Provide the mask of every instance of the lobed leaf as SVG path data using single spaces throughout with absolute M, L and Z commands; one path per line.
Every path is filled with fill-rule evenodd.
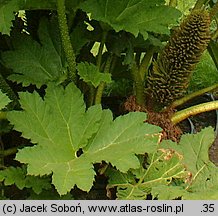
M 196 134 L 191 134 L 183 135 L 180 142 L 178 146 L 174 146 L 176 144 L 169 141 L 162 142 L 162 147 L 174 149 L 178 153 L 183 155 L 183 159 L 182 162 L 185 166 L 187 171 L 189 172 L 189 176 L 186 180 L 184 185 L 182 185 L 184 190 L 180 195 L 183 199 L 217 199 L 218 197 L 217 191 L 218 185 L 218 169 L 209 159 L 208 155 L 209 149 L 214 140 L 214 133 L 213 128 L 209 127 L 204 129 L 200 132 Z
M 175 24 L 180 15 L 180 12 L 174 8 L 170 7 L 164 5 L 165 1 L 159 0 L 150 1 L 148 0 L 89 0 L 80 5 L 81 9 L 88 13 L 91 13 L 91 17 L 96 20 L 104 22 L 110 25 L 115 31 L 119 31 L 124 30 L 131 33 L 136 36 L 140 33 L 144 36 L 144 40 L 148 38 L 148 30 L 156 33 L 169 34 L 169 28 L 168 28 L 170 24 Z
M 148 194 L 152 192 L 155 187 L 159 188 L 159 186 L 167 186 L 171 184 L 174 179 L 186 179 L 187 173 L 184 166 L 181 162 L 182 159 L 180 155 L 173 153 L 169 151 L 165 151 L 161 149 L 156 151 L 149 155 L 148 165 L 144 169 L 143 161 L 141 161 L 141 165 L 139 169 L 131 170 L 132 174 L 134 174 L 137 180 L 134 182 L 132 179 L 131 174 L 127 183 L 126 175 L 125 181 L 119 182 L 114 181 L 114 174 L 109 174 L 110 181 L 109 182 L 109 187 L 117 186 L 118 188 L 117 195 L 119 199 L 146 199 Z M 155 194 L 155 190 L 153 193 Z
M 50 23 L 46 20 L 42 19 L 40 23 L 39 30 L 39 37 L 42 45 L 35 41 L 29 36 L 23 34 L 23 35 L 18 36 L 13 40 L 15 49 L 14 51 L 8 51 L 3 53 L 2 56 L 5 66 L 12 69 L 15 74 L 10 75 L 8 78 L 19 83 L 21 82 L 25 87 L 31 84 L 35 84 L 39 87 L 44 84 L 46 84 L 50 81 L 56 81 L 57 83 L 66 78 L 65 68 L 63 66 L 64 62 L 62 62 L 61 51 L 61 43 L 57 33 L 55 38 L 52 36 L 54 24 Z
M 132 169 L 126 174 L 119 173 L 117 170 L 111 169 L 105 173 L 109 178 L 109 183 L 108 188 L 117 186 L 117 195 L 118 199 L 146 199 L 148 194 L 152 194 L 153 198 L 156 198 L 164 200 L 169 199 L 175 199 L 179 198 L 184 199 L 217 199 L 218 197 L 217 191 L 218 187 L 218 169 L 215 165 L 211 163 L 208 157 L 208 150 L 214 139 L 214 132 L 212 128 L 207 128 L 196 134 L 183 135 L 178 146 L 173 142 L 168 140 L 162 141 L 157 152 L 150 153 L 147 158 L 140 156 L 140 167 L 137 169 Z
M 173 142 L 169 141 L 164 141 L 161 145 L 165 148 L 171 148 L 175 150 L 180 154 L 183 155 L 183 161 L 182 161 L 189 171 L 194 175 L 199 172 L 200 169 L 206 164 L 211 163 L 208 154 L 209 148 L 214 140 L 214 133 L 213 128 L 209 127 L 204 129 L 200 132 L 196 134 L 186 134 L 182 136 L 179 144 L 177 147 Z
M 90 64 L 87 62 L 82 62 L 77 65 L 78 74 L 81 76 L 79 77 L 85 81 L 85 82 L 90 83 L 95 87 L 100 86 L 98 85 L 102 82 L 110 83 L 111 81 L 111 74 L 107 73 L 101 73 L 97 67 L 98 66 L 92 65 L 94 64 Z
M 65 194 L 76 185 L 83 190 L 88 191 L 92 187 L 95 173 L 93 168 L 93 164 L 105 161 L 115 166 L 121 171 L 126 172 L 130 168 L 138 168 L 139 162 L 135 154 L 142 154 L 145 152 L 153 152 L 156 148 L 159 137 L 159 127 L 143 123 L 146 116 L 144 113 L 130 113 L 124 116 L 119 117 L 113 121 L 112 115 L 111 111 L 107 110 L 102 111 L 100 105 L 92 106 L 85 112 L 85 105 L 80 92 L 73 84 L 68 85 L 65 90 L 61 87 L 49 84 L 44 101 L 35 93 L 31 94 L 25 93 L 20 93 L 20 101 L 23 111 L 14 111 L 8 114 L 8 118 L 15 126 L 16 131 L 21 131 L 24 137 L 29 139 L 38 145 L 31 147 L 25 147 L 17 153 L 16 159 L 23 163 L 28 164 L 28 174 L 35 175 L 39 175 L 52 174 L 52 182 L 60 194 Z M 78 151 L 82 149 L 83 153 L 78 156 Z

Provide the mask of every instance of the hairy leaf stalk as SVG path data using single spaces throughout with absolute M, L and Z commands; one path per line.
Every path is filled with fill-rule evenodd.
M 57 0 L 57 7 L 59 26 L 61 34 L 62 42 L 64 50 L 69 67 L 69 78 L 70 80 L 75 82 L 76 78 L 76 59 L 70 39 L 69 32 L 68 28 L 66 15 L 65 0 Z
M 154 64 L 153 70 L 148 78 L 148 89 L 147 93 L 148 97 L 152 102 L 153 106 L 161 109 L 166 106 L 168 106 L 175 100 L 182 97 L 186 91 L 191 77 L 192 72 L 195 66 L 200 60 L 201 55 L 207 47 L 210 40 L 210 33 L 209 29 L 210 23 L 210 17 L 208 12 L 204 10 L 196 10 L 189 15 L 183 22 L 180 26 L 172 35 L 168 43 L 165 47 L 163 51 L 160 55 L 158 59 Z

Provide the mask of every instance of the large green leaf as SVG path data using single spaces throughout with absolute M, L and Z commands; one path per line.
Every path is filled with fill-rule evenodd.
M 153 196 L 163 200 L 180 198 L 186 200 L 217 200 L 218 198 L 218 168 L 211 164 L 209 165 L 205 165 L 204 169 L 199 171 L 199 173 L 197 176 L 193 176 L 193 181 L 192 178 L 190 183 L 188 180 L 187 184 L 175 185 L 168 186 L 160 185 L 156 186 L 152 188 L 152 194 Z
M 159 146 L 159 150 L 155 153 L 149 154 L 147 160 L 145 161 L 141 159 L 141 164 L 139 169 L 130 169 L 131 172 L 127 174 L 118 173 L 118 170 L 110 170 L 106 173 L 109 178 L 109 183 L 108 188 L 117 186 L 117 193 L 118 199 L 146 199 L 148 194 L 152 194 L 153 198 L 164 199 L 174 199 L 178 198 L 185 199 L 218 199 L 218 167 L 217 167 L 209 161 L 208 154 L 208 150 L 213 141 L 214 136 L 214 132 L 212 128 L 207 128 L 196 134 L 183 135 L 179 144 L 178 145 L 171 141 L 163 141 Z
M 1 89 L 0 92 L 0 110 L 4 108 L 5 108 L 6 105 L 10 103 L 8 102 L 12 102 L 11 101 L 7 96 L 6 94 L 2 93 Z
M 183 156 L 182 162 L 186 168 L 189 173 L 189 177 L 186 181 L 184 187 L 185 192 L 181 190 L 181 194 L 182 199 L 218 199 L 218 192 L 217 194 L 218 187 L 218 169 L 209 159 L 208 154 L 209 148 L 213 142 L 215 138 L 213 128 L 209 127 L 210 128 L 206 128 L 197 134 L 193 134 L 183 135 L 179 144 L 175 146 L 175 143 L 169 142 L 171 141 L 166 141 L 162 146 L 166 148 L 171 148 Z
M 124 30 L 130 32 L 136 36 L 140 33 L 144 36 L 144 39 L 147 39 L 149 31 L 159 33 L 166 34 L 170 33 L 168 28 L 170 24 L 176 24 L 177 20 L 180 16 L 180 12 L 174 8 L 170 7 L 164 5 L 165 1 L 161 0 L 152 0 L 154 1 L 146 0 L 89 0 L 82 3 L 80 7 L 86 12 L 91 13 L 91 17 L 96 20 L 104 22 L 108 24 L 112 27 L 117 31 Z
M 139 162 L 135 154 L 141 154 L 145 152 L 151 152 L 155 151 L 158 140 L 160 128 L 155 126 L 142 123 L 147 116 L 143 113 L 132 113 L 118 118 L 113 121 L 112 114 L 109 110 L 102 111 L 100 105 L 92 106 L 86 112 L 82 95 L 78 89 L 71 83 L 65 89 L 49 84 L 44 101 L 35 93 L 31 94 L 25 93 L 20 93 L 20 101 L 23 111 L 14 111 L 8 114 L 8 119 L 15 125 L 15 129 L 22 132 L 23 136 L 38 144 L 32 147 L 26 147 L 18 152 L 16 159 L 23 163 L 28 163 L 28 174 L 35 175 L 43 175 L 52 173 L 53 183 L 60 194 L 65 194 L 76 185 L 80 188 L 87 191 L 92 187 L 95 173 L 93 169 L 93 164 L 103 161 L 109 162 L 125 173 L 130 168 L 138 168 Z M 78 151 L 83 147 L 83 154 L 78 157 Z
M 205 129 L 200 133 L 194 136 L 192 135 L 185 135 L 181 141 L 181 146 L 183 150 L 184 154 L 184 162 L 188 167 L 192 174 L 192 178 L 189 185 L 187 189 L 188 193 L 184 194 L 183 199 L 218 199 L 218 169 L 209 159 L 208 153 L 209 149 L 213 142 L 215 138 L 215 134 L 213 128 L 210 127 Z M 186 155 L 185 152 L 189 152 Z
M 85 81 L 85 82 L 90 83 L 95 87 L 96 87 L 102 82 L 110 83 L 111 81 L 111 74 L 107 73 L 101 73 L 97 67 L 98 66 L 92 65 L 94 64 L 90 64 L 87 62 L 82 62 L 77 65 L 78 74 L 81 76 L 79 77 Z
M 172 186 L 172 185 L 168 186 L 164 185 L 159 185 L 152 188 L 152 195 L 160 200 L 168 200 L 175 199 L 179 198 L 185 200 L 217 200 L 218 198 L 218 181 L 217 183 L 218 176 L 218 172 L 217 167 L 211 167 L 206 171 L 202 171 L 199 176 L 197 178 L 195 182 L 192 182 L 192 186 L 190 187 L 189 188 L 187 184 L 176 185 Z
M 109 187 L 113 187 L 118 186 L 118 191 L 117 193 L 118 199 L 146 199 L 147 195 L 151 193 L 153 187 L 164 186 L 170 185 L 172 181 L 176 179 L 185 179 L 187 175 L 185 168 L 185 166 L 181 163 L 182 157 L 175 152 L 173 152 L 166 150 L 160 149 L 154 153 L 149 155 L 148 164 L 145 169 L 142 162 L 140 168 L 135 170 L 131 170 L 138 180 L 134 183 L 130 174 L 129 176 L 131 177 L 127 182 L 127 176 L 121 181 L 116 181 L 114 180 L 116 172 L 109 174 Z
M 17 36 L 14 40 L 15 51 L 8 51 L 3 53 L 2 57 L 6 67 L 13 69 L 14 73 L 17 73 L 9 76 L 9 79 L 14 80 L 12 81 L 22 82 L 24 86 L 35 84 L 39 87 L 44 84 L 46 84 L 50 81 L 54 81 L 59 82 L 63 81 L 66 77 L 65 69 L 62 64 L 61 51 L 60 43 L 58 43 L 58 35 L 57 33 L 55 39 L 52 35 L 54 23 L 50 23 L 46 20 L 42 20 L 39 27 L 39 36 L 42 45 L 30 38 L 30 36 L 24 35 Z
M 9 35 L 10 33 L 10 29 L 12 25 L 12 20 L 16 19 L 15 18 L 14 12 L 17 12 L 19 8 L 18 1 L 16 0 L 8 0 L 6 1 L 0 1 L 0 31 L 2 34 L 6 34 Z
M 196 134 L 189 134 L 183 135 L 180 142 L 178 146 L 175 146 L 174 142 L 167 141 L 162 144 L 163 147 L 167 147 L 176 150 L 179 154 L 183 155 L 183 162 L 189 171 L 194 175 L 200 171 L 205 165 L 206 164 L 211 163 L 209 159 L 208 152 L 209 148 L 214 140 L 215 137 L 213 129 L 209 127 Z

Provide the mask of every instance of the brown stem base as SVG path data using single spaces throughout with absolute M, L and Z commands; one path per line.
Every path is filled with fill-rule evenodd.
M 171 121 L 171 118 L 174 113 L 174 110 L 166 110 L 163 112 L 154 112 L 149 110 L 144 107 L 141 106 L 136 103 L 136 97 L 134 96 L 130 96 L 126 101 L 123 106 L 124 113 L 125 112 L 135 112 L 137 111 L 142 112 L 146 112 L 147 114 L 147 119 L 145 122 L 161 127 L 163 129 L 162 134 L 162 140 L 167 139 L 169 139 L 175 142 L 179 142 L 180 138 L 182 134 L 182 130 L 180 129 L 178 125 L 174 125 Z

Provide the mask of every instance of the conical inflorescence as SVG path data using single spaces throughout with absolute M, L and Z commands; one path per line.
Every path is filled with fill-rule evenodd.
M 148 78 L 148 87 L 147 94 L 153 105 L 162 108 L 171 104 L 175 100 L 182 97 L 187 89 L 192 72 L 195 66 L 199 61 L 202 54 L 207 47 L 210 40 L 210 17 L 208 12 L 204 10 L 199 10 L 193 12 L 184 20 L 180 26 L 172 35 L 168 43 L 165 47 L 163 51 L 160 55 L 158 59 L 154 64 L 153 68 Z

